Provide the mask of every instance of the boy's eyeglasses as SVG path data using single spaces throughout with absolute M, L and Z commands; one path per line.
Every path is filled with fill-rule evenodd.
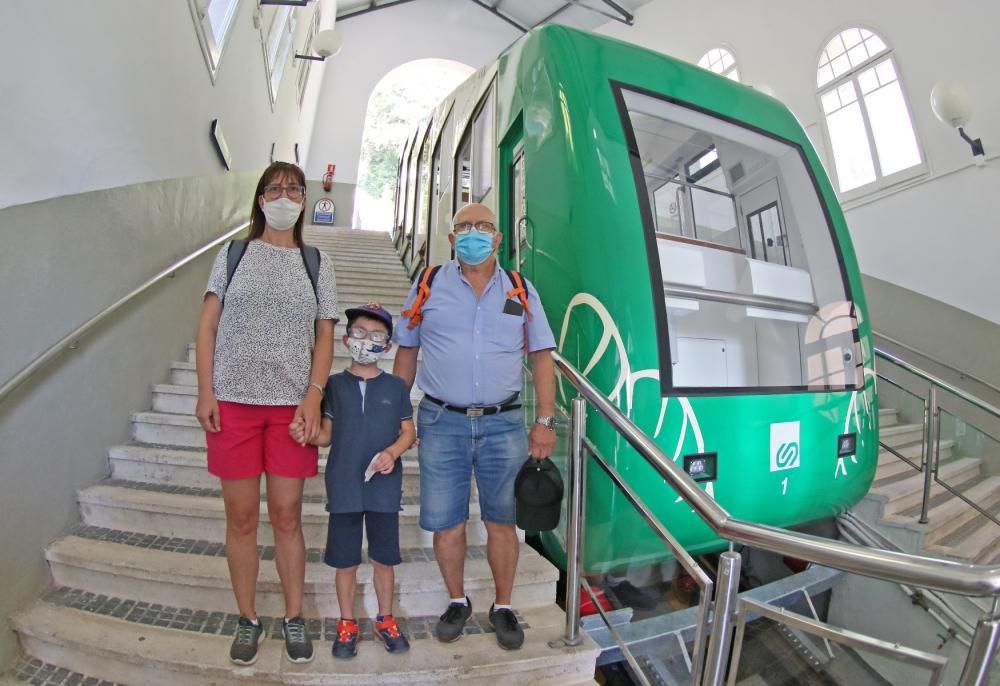
M 463 222 L 454 225 L 454 233 L 457 235 L 463 235 L 467 234 L 474 229 L 477 233 L 484 234 L 493 234 L 496 230 L 496 226 L 491 222 L 486 221 L 474 222 Z
M 276 185 L 269 185 L 264 187 L 263 192 L 264 199 L 270 201 L 278 199 L 283 193 L 291 200 L 295 202 L 301 201 L 305 193 L 305 187 L 300 185 L 294 185 L 284 186 Z
M 389 340 L 389 336 L 387 333 L 379 331 L 371 331 L 361 328 L 350 328 L 346 330 L 350 337 L 359 340 L 367 339 L 379 344 L 387 342 Z

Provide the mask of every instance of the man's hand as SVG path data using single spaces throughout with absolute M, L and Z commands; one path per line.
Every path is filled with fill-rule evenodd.
M 314 443 L 318 436 L 321 426 L 321 419 L 320 402 L 321 398 L 317 397 L 314 398 L 312 394 L 307 394 L 306 396 L 298 406 L 293 417 L 292 424 L 293 425 L 301 421 L 304 425 L 304 430 L 302 439 L 300 443 L 303 447 L 308 443 Z
M 374 471 L 381 474 L 387 474 L 391 473 L 395 465 L 395 460 L 387 451 L 383 450 L 378 455 L 372 466 Z
M 555 431 L 538 424 L 534 424 L 528 436 L 529 444 L 529 458 L 536 460 L 540 460 L 551 456 L 556 444 L 557 438 Z

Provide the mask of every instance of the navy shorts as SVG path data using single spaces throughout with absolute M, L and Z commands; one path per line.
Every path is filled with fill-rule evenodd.
M 368 550 L 368 559 L 392 567 L 401 563 L 399 540 L 399 512 L 376 512 L 366 511 L 349 513 L 331 513 L 329 518 L 327 540 L 324 560 L 327 565 L 337 568 L 347 568 L 359 565 L 361 561 L 363 520 L 367 536 Z

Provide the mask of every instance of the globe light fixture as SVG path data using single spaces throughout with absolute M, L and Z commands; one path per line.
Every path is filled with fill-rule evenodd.
M 965 132 L 964 128 L 971 116 L 973 110 L 971 98 L 962 83 L 951 81 L 939 81 L 932 87 L 930 99 L 932 109 L 939 120 L 948 125 L 957 129 L 959 134 L 970 146 L 976 163 L 981 164 L 985 162 L 985 154 L 981 139 L 973 139 Z

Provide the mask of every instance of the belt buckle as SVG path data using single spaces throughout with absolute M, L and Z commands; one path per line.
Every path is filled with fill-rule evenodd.
M 467 416 L 472 417 L 480 417 L 484 415 L 484 407 L 467 407 L 466 412 Z

